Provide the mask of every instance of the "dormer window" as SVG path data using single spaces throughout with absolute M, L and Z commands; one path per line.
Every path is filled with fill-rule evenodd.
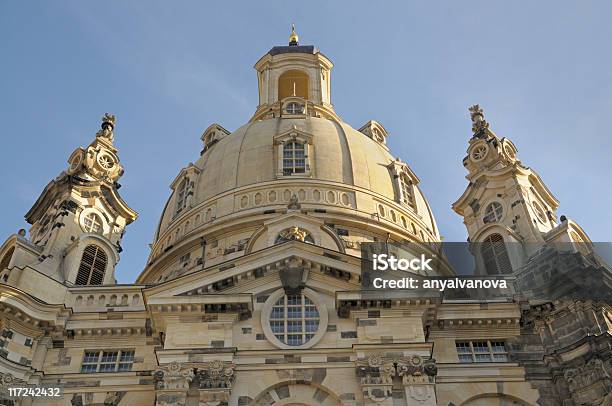
M 298 141 L 289 141 L 284 144 L 283 149 L 283 175 L 302 174 L 306 172 L 306 161 L 305 148 L 304 144 Z
M 228 130 L 224 129 L 223 127 L 218 124 L 212 124 L 205 130 L 201 137 L 204 147 L 200 154 L 204 154 L 207 151 L 222 138 L 230 134 Z
M 304 133 L 294 126 L 288 131 L 273 137 L 276 160 L 276 176 L 279 178 L 290 176 L 308 177 L 312 176 L 312 167 L 314 151 L 314 147 L 312 143 L 312 135 Z

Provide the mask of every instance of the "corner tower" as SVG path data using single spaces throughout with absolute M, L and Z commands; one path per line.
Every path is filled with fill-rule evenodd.
M 115 283 L 114 268 L 119 260 L 120 244 L 126 226 L 135 220 L 138 215 L 121 198 L 118 193 L 120 186 L 117 182 L 123 173 L 114 139 L 115 116 L 107 113 L 103 118 L 101 128 L 88 148 L 77 148 L 68 159 L 69 167 L 49 183 L 25 217 L 31 225 L 29 239 L 25 239 L 25 232 L 11 238 L 5 243 L 0 254 L 13 245 L 13 258 L 10 268 L 31 266 L 57 281 L 71 285 L 103 285 Z M 5 268 L 2 272 L 4 281 L 16 280 L 20 275 Z
M 491 130 L 482 110 L 477 104 L 469 108 L 473 134 L 468 143 L 467 155 L 462 162 L 468 172 L 467 178 L 469 183 L 464 193 L 452 206 L 453 210 L 463 217 L 477 263 L 477 268 L 481 274 L 502 274 L 509 273 L 521 266 L 540 247 L 545 243 L 554 242 L 589 242 L 588 236 L 576 223 L 561 215 L 561 222 L 557 218 L 558 201 L 537 173 L 518 159 L 516 146 L 508 139 L 504 137 L 500 138 Z
M 333 63 L 314 46 L 310 45 L 300 45 L 293 26 L 288 46 L 275 46 L 253 66 L 257 71 L 259 95 L 259 104 L 251 121 L 267 118 L 281 117 L 285 114 L 301 114 L 305 116 L 339 119 L 334 111 L 331 101 L 331 71 Z

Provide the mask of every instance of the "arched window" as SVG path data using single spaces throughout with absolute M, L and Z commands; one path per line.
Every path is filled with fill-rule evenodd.
M 405 174 L 401 174 L 399 178 L 400 187 L 401 191 L 400 201 L 406 205 L 411 206 L 409 207 L 414 207 L 413 195 L 412 190 L 412 183 Z
M 306 173 L 306 165 L 305 146 L 303 143 L 296 141 L 288 141 L 283 146 L 283 174 L 288 175 L 302 173 Z
M 512 268 L 503 238 L 500 234 L 490 234 L 481 245 L 481 252 L 486 272 L 490 275 L 507 274 L 512 272 Z
M 284 73 L 279 77 L 278 84 L 278 100 L 281 100 L 287 97 L 296 96 L 308 100 L 308 93 L 309 79 L 307 74 L 301 71 L 295 70 L 291 70 Z
M 89 213 L 84 217 L 83 222 L 83 228 L 85 232 L 92 233 L 103 233 L 103 223 L 101 218 L 95 213 Z
M 102 285 L 106 268 L 108 263 L 107 256 L 103 249 L 93 244 L 87 246 L 84 251 L 78 271 L 75 284 L 78 285 Z
M 14 247 L 11 247 L 5 254 L 0 262 L 0 270 L 2 270 L 8 267 L 12 258 L 14 251 Z
M 502 219 L 503 213 L 503 209 L 502 205 L 498 202 L 492 202 L 487 206 L 483 220 L 484 224 L 488 223 L 498 222 Z
M 185 177 L 180 183 L 177 189 L 177 196 L 176 200 L 175 213 L 177 214 L 181 212 L 186 206 L 187 202 L 187 191 L 188 181 Z

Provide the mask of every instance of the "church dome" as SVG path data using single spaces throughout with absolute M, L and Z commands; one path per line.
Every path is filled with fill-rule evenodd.
M 329 98 L 331 62 L 313 47 L 296 45 L 297 51 L 279 52 L 276 46 L 258 62 L 260 103 L 251 121 L 231 133 L 218 124 L 210 125 L 202 135 L 204 148 L 199 159 L 182 170 L 171 185 L 172 193 L 163 211 L 147 266 L 139 280 L 143 282 L 154 282 L 174 277 L 195 268 L 228 260 L 274 243 L 274 236 L 265 241 L 255 241 L 263 226 L 293 211 L 320 222 L 330 236 L 312 237 L 315 242 L 332 249 L 359 255 L 359 242 L 383 240 L 389 237 L 397 241 L 439 241 L 439 233 L 428 203 L 418 186 L 419 180 L 407 164 L 393 157 L 386 144 L 388 134 L 381 124 L 371 120 L 357 130 L 342 121 L 334 111 Z M 309 231 L 307 224 L 301 224 L 309 233 L 318 234 L 320 226 Z

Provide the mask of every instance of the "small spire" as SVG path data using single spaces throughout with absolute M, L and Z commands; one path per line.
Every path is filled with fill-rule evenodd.
M 485 137 L 489 131 L 489 124 L 484 118 L 484 113 L 482 108 L 477 104 L 469 107 L 470 116 L 472 123 L 472 129 L 474 137 Z
M 289 40 L 289 46 L 298 46 L 299 44 L 299 38 L 295 31 L 295 26 L 292 22 L 292 31 Z
M 104 113 L 106 114 L 102 117 L 101 131 L 100 129 L 95 136 L 105 138 L 112 141 L 114 137 L 113 131 L 115 126 L 116 121 L 116 117 L 112 114 L 108 113 Z

